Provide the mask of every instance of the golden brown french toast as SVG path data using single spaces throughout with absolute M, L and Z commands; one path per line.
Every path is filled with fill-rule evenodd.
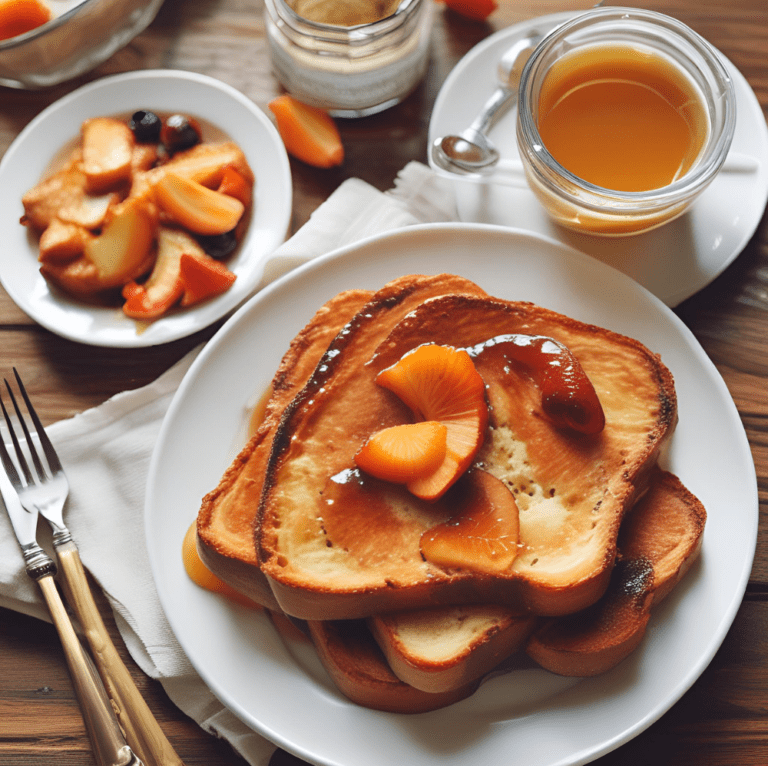
M 653 607 L 668 594 L 693 564 L 700 550 L 707 513 L 700 502 L 673 474 L 655 468 L 647 492 L 625 518 L 620 535 L 619 560 L 607 593 L 594 605 L 577 614 L 564 617 L 541 620 L 527 644 L 527 653 L 547 670 L 563 675 L 584 677 L 606 672 L 621 662 L 640 644 Z M 451 610 L 446 609 L 442 620 L 425 619 L 417 633 L 400 634 L 406 646 L 385 635 L 387 658 L 372 648 L 373 636 L 364 630 L 364 621 L 310 622 L 311 634 L 321 660 L 342 692 L 352 700 L 372 708 L 402 712 L 420 712 L 452 704 L 451 692 L 463 699 L 484 674 L 507 658 L 493 643 L 493 637 L 510 626 L 500 612 L 488 612 L 488 623 L 475 622 L 469 630 L 461 619 L 462 611 L 457 609 L 453 624 L 448 618 Z M 416 682 L 422 695 L 411 710 L 411 686 L 402 679 Z M 443 663 L 435 657 L 441 646 L 454 646 L 454 657 L 446 656 Z M 483 613 L 483 607 L 467 607 L 465 614 L 477 616 Z M 482 673 L 471 673 L 470 664 L 485 666 Z M 518 635 L 520 624 L 511 628 Z M 413 627 L 420 613 L 414 613 Z M 392 661 L 393 651 L 401 654 Z
M 630 654 L 640 644 L 649 620 L 651 609 L 667 595 L 695 561 L 700 550 L 707 513 L 700 501 L 685 488 L 677 477 L 657 468 L 649 489 L 623 521 L 619 539 L 620 560 L 613 572 L 610 586 L 602 599 L 591 607 L 578 614 L 546 621 L 535 631 L 527 645 L 527 653 L 543 667 L 555 673 L 568 676 L 589 676 L 598 675 L 613 667 Z
M 374 616 L 367 621 L 368 627 L 383 653 L 390 668 L 399 679 L 420 690 L 433 693 L 448 692 L 464 687 L 483 677 L 505 659 L 523 648 L 537 624 L 537 618 L 532 615 L 519 615 L 503 605 L 467 605 L 432 608 Z
M 270 609 L 279 609 L 269 585 L 259 569 L 253 537 L 253 533 L 265 471 L 276 429 L 284 409 L 304 386 L 333 339 L 374 296 L 372 291 L 352 290 L 340 293 L 322 306 L 291 343 L 283 358 L 271 385 L 261 424 L 225 473 L 217 487 L 204 497 L 197 518 L 197 546 L 200 557 L 208 569 L 237 590 Z M 409 275 L 393 281 L 375 294 L 375 310 L 388 318 L 370 336 L 373 349 L 402 317 L 426 299 L 447 292 L 485 293 L 470 281 L 451 275 L 425 277 Z
M 577 612 L 598 600 L 607 587 L 616 555 L 617 536 L 624 513 L 647 487 L 650 473 L 677 420 L 676 400 L 672 375 L 655 354 L 636 341 L 531 304 L 479 296 L 445 294 L 412 306 L 395 325 L 386 300 L 372 301 L 332 343 L 313 377 L 286 409 L 277 430 L 262 495 L 257 537 L 260 565 L 283 612 L 308 620 L 350 619 L 427 606 L 478 603 L 501 603 L 517 611 L 550 616 Z M 456 515 L 450 500 L 459 484 L 436 502 L 423 502 L 402 486 L 370 478 L 355 469 L 355 455 L 375 431 L 413 420 L 411 411 L 396 395 L 376 383 L 377 375 L 423 343 L 468 349 L 485 384 L 490 415 L 489 427 L 475 467 L 493 475 L 508 487 L 519 508 L 519 552 L 507 570 L 490 574 L 465 566 L 436 565 L 422 555 L 421 536 Z M 527 362 L 520 363 L 501 336 L 552 338 L 573 353 L 594 387 L 606 417 L 603 431 L 584 435 L 553 421 L 544 407 L 541 383 Z M 392 329 L 382 341 L 382 326 Z
M 370 298 L 373 292 L 361 290 L 341 292 L 323 305 L 290 344 L 270 385 L 260 422 L 255 432 L 227 470 L 216 488 L 204 497 L 197 518 L 197 548 L 201 559 L 208 569 L 230 585 L 259 603 L 272 609 L 279 608 L 265 579 L 259 571 L 253 539 L 253 526 L 260 498 L 264 474 L 276 425 L 285 407 L 305 384 L 331 340 Z

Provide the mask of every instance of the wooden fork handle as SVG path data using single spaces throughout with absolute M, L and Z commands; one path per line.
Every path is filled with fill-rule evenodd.
M 184 766 L 182 761 L 171 745 L 135 684 L 128 670 L 122 661 L 109 635 L 93 598 L 77 548 L 71 541 L 56 548 L 59 560 L 59 568 L 63 578 L 68 601 L 77 616 L 85 634 L 97 667 L 113 705 L 127 741 L 146 766 Z
M 114 713 L 110 700 L 100 679 L 84 650 L 75 632 L 57 589 L 51 573 L 37 579 L 60 639 L 91 744 L 95 761 L 100 766 L 134 766 L 138 764 L 135 755 L 127 744 Z

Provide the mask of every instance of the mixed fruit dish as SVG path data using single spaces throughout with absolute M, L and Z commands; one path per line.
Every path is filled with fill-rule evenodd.
M 247 228 L 252 202 L 254 175 L 241 148 L 233 141 L 205 142 L 200 122 L 190 116 L 175 114 L 163 116 L 150 111 L 137 111 L 128 120 L 104 116 L 84 120 L 76 146 L 67 153 L 60 165 L 21 197 L 25 212 L 20 221 L 38 236 L 40 272 L 51 285 L 77 300 L 100 305 L 121 305 L 124 313 L 135 320 L 153 321 L 175 308 L 192 306 L 228 290 L 237 278 L 226 262 L 234 254 Z

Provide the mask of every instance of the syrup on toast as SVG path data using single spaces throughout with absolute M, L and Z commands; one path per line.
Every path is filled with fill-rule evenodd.
M 374 310 L 387 313 L 392 319 L 382 330 L 371 335 L 372 350 L 386 335 L 388 328 L 425 300 L 438 295 L 455 292 L 484 295 L 484 291 L 468 280 L 452 275 L 429 277 L 410 275 L 395 280 L 376 292 L 354 290 L 342 292 L 323 305 L 290 344 L 272 381 L 261 424 L 227 470 L 216 488 L 204 497 L 197 518 L 197 547 L 201 560 L 213 573 L 251 599 L 273 610 L 281 609 L 259 567 L 253 534 L 267 463 L 281 416 L 292 399 L 306 384 L 332 340 L 356 317 Z
M 324 304 L 293 340 L 283 357 L 268 391 L 261 420 L 253 435 L 224 474 L 217 487 L 203 498 L 196 525 L 198 554 L 207 568 L 230 585 L 256 602 L 273 610 L 279 609 L 268 583 L 260 571 L 253 539 L 253 526 L 260 498 L 264 475 L 275 429 L 283 410 L 305 384 L 331 340 L 371 297 L 372 291 L 352 290 L 340 293 Z
M 596 604 L 572 616 L 540 620 L 525 650 L 541 666 L 560 675 L 586 677 L 606 672 L 626 658 L 642 641 L 652 607 L 659 603 L 688 571 L 700 552 L 706 513 L 700 501 L 673 475 L 656 467 L 652 475 L 649 489 L 625 518 L 620 535 L 619 560 L 608 590 Z M 467 607 L 469 616 L 488 615 L 487 625 L 475 621 L 469 630 L 460 618 L 461 610 L 444 609 L 443 619 L 423 619 L 418 631 L 411 630 L 420 620 L 417 612 L 398 638 L 398 620 L 390 623 L 391 634 L 367 633 L 364 621 L 309 622 L 310 634 L 322 662 L 341 692 L 357 703 L 379 710 L 407 713 L 436 709 L 469 696 L 481 682 L 483 676 L 516 651 L 521 625 L 510 624 L 494 607 L 487 614 L 482 607 Z M 499 631 L 512 630 L 509 654 L 499 653 L 493 642 Z M 454 655 L 439 656 L 445 646 L 454 648 Z M 373 634 L 382 644 L 383 651 L 376 651 Z
M 676 400 L 672 376 L 656 355 L 636 341 L 533 305 L 475 295 L 439 294 L 396 316 L 383 295 L 372 300 L 331 344 L 311 379 L 285 410 L 275 434 L 256 527 L 259 563 L 283 612 L 307 620 L 350 619 L 429 606 L 496 602 L 519 612 L 554 616 L 576 612 L 597 601 L 608 586 L 622 516 L 648 485 L 649 474 L 677 421 Z M 486 441 L 476 462 L 507 485 L 520 507 L 520 552 L 508 571 L 492 576 L 461 568 L 450 569 L 433 565 L 420 554 L 421 535 L 455 515 L 448 496 L 432 504 L 420 501 L 403 488 L 355 473 L 354 455 L 372 432 L 411 420 L 410 410 L 393 394 L 375 383 L 378 373 L 424 342 L 471 349 L 488 348 L 473 359 L 486 384 L 491 416 Z M 572 351 L 594 385 L 605 413 L 605 430 L 590 437 L 556 426 L 543 411 L 540 393 L 527 370 L 487 341 L 513 333 L 554 338 Z

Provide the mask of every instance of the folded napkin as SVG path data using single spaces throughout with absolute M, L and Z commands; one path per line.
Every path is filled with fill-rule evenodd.
M 84 564 L 109 599 L 120 632 L 132 657 L 144 672 L 161 683 L 171 700 L 210 734 L 226 739 L 250 765 L 266 766 L 276 747 L 245 726 L 217 700 L 197 675 L 176 640 L 166 620 L 153 583 L 144 538 L 143 510 L 145 487 L 151 454 L 164 416 L 178 386 L 199 350 L 194 350 L 149 386 L 117 395 L 100 406 L 50 426 L 47 430 L 67 471 L 71 489 L 64 517 L 77 543 Z M 450 182 L 432 173 L 425 165 L 410 162 L 399 174 L 393 189 L 382 193 L 360 179 L 348 179 L 317 209 L 308 222 L 273 254 L 266 267 L 262 286 L 308 260 L 371 235 L 419 223 L 456 220 L 456 209 Z M 23 560 L 6 514 L 0 511 L 0 605 L 44 619 L 49 617 L 35 584 L 24 573 Z M 42 521 L 39 528 L 41 544 L 50 546 L 50 536 Z

